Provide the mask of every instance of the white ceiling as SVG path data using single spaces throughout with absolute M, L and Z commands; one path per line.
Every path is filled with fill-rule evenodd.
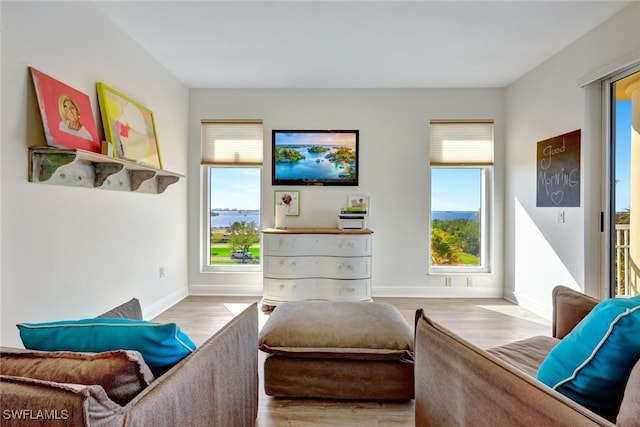
M 628 1 L 353 1 L 241 1 L 96 1 L 97 6 L 189 88 L 374 88 L 505 87 L 627 6 Z

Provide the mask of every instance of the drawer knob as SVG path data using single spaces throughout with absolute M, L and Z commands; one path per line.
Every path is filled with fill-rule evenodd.
M 355 266 L 352 264 L 340 264 L 338 268 L 341 272 L 344 269 L 351 271 L 355 271 Z
M 355 243 L 351 240 L 342 240 L 339 244 L 338 246 L 341 248 L 346 247 L 353 248 L 355 247 Z

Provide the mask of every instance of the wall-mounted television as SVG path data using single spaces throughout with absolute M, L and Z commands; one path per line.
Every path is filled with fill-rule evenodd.
M 272 185 L 313 185 L 358 186 L 358 160 L 359 130 L 272 130 Z

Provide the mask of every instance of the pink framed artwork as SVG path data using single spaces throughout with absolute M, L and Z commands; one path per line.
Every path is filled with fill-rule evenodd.
M 78 149 L 100 153 L 101 145 L 99 140 L 89 97 L 85 94 L 71 87 L 32 67 L 28 67 L 32 76 L 40 113 L 43 123 L 47 145 L 56 147 Z

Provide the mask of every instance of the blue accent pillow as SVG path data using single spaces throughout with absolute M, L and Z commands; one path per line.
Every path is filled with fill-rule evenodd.
M 537 375 L 538 380 L 584 406 L 605 417 L 615 416 L 621 403 L 628 378 L 633 367 L 640 358 L 640 297 L 609 299 L 601 302 L 566 336 L 551 351 L 540 366 Z
M 49 351 L 102 352 L 116 350 L 135 350 L 141 353 L 145 361 L 155 374 L 162 373 L 195 350 L 196 346 L 186 334 L 174 323 L 163 324 L 149 321 L 120 318 L 92 318 L 94 319 L 73 320 L 42 323 L 23 323 L 17 325 L 23 343 L 26 349 Z

